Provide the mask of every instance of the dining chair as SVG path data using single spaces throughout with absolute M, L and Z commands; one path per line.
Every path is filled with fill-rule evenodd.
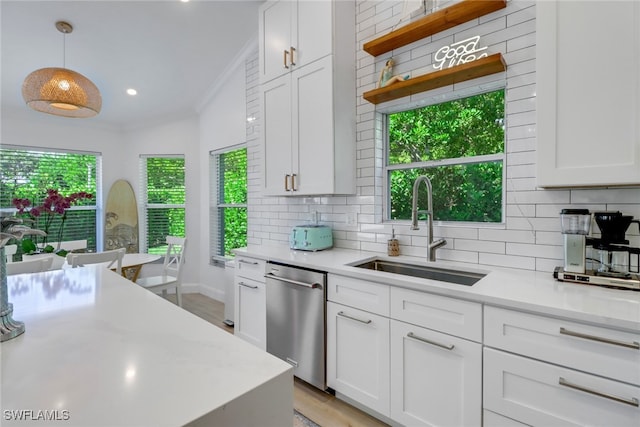
M 33 273 L 46 271 L 50 269 L 52 265 L 54 254 L 49 256 L 45 256 L 32 260 L 28 260 L 17 262 L 7 263 L 6 266 L 7 275 L 12 275 L 28 273 Z
M 16 243 L 11 245 L 5 245 L 4 249 L 5 249 L 6 264 L 7 263 L 13 263 L 13 257 L 17 252 L 17 247 Z
M 162 274 L 157 276 L 143 277 L 137 279 L 135 283 L 153 292 L 157 292 L 162 291 L 162 296 L 166 298 L 167 290 L 175 288 L 177 305 L 182 307 L 181 286 L 181 278 L 182 266 L 184 262 L 184 257 L 186 246 L 186 238 L 171 236 L 167 236 L 166 240 L 168 247 L 164 259 Z
M 106 268 L 112 268 L 116 265 L 115 269 L 118 274 L 122 275 L 122 259 L 127 249 L 121 248 L 119 249 L 95 253 L 71 253 L 67 255 L 67 263 L 73 268 L 74 268 L 88 264 L 107 263 Z

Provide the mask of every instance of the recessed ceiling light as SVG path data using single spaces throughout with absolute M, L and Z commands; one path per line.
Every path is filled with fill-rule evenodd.
M 130 88 L 126 90 L 127 94 L 133 96 L 137 95 L 137 91 L 135 89 L 131 88 Z
M 184 3 L 190 2 L 189 1 L 189 0 L 179 0 Z

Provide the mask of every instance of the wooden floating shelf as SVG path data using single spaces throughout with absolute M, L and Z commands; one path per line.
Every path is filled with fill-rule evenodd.
M 376 39 L 368 42 L 363 45 L 363 49 L 371 55 L 376 56 L 403 46 L 487 14 L 501 9 L 506 7 L 506 0 L 462 0 L 462 1 L 446 8 L 434 12 L 401 28 Z
M 506 65 L 501 53 L 497 53 L 489 56 L 449 68 L 436 71 L 403 81 L 394 83 L 384 87 L 365 92 L 362 97 L 370 102 L 376 104 L 400 98 L 422 92 L 492 74 L 504 71 L 506 70 Z

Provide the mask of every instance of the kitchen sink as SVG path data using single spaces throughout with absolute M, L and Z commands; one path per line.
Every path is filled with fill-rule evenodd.
M 471 286 L 481 279 L 486 276 L 486 274 L 441 268 L 414 264 L 404 263 L 380 259 L 373 259 L 360 264 L 352 265 L 355 267 L 403 275 L 463 285 L 467 286 Z

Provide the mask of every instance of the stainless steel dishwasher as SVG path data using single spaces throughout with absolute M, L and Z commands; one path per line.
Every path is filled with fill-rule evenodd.
M 325 320 L 326 294 L 326 273 L 272 262 L 268 262 L 266 272 L 267 352 L 278 357 L 294 366 L 294 375 L 308 383 L 322 390 L 326 390 L 326 348 Z

